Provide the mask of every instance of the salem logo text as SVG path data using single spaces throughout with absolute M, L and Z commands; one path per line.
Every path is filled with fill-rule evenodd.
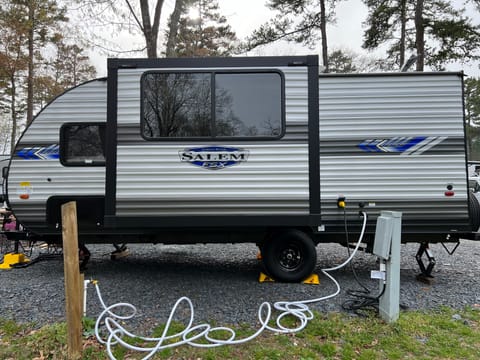
M 240 148 L 217 146 L 212 146 L 208 147 L 188 148 L 178 152 L 181 162 L 187 162 L 195 166 L 196 166 L 211 170 L 217 170 L 232 166 L 248 160 L 249 152 L 246 150 Z

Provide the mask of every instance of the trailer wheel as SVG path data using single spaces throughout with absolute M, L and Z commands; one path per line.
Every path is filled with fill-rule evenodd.
M 277 281 L 288 282 L 300 282 L 313 273 L 317 260 L 315 245 L 310 237 L 305 233 L 298 230 L 292 229 L 278 234 L 267 241 L 262 248 L 262 255 L 263 263 L 268 274 Z
M 477 230 L 480 226 L 480 204 L 478 199 L 476 195 L 472 192 L 470 192 L 469 197 L 469 210 L 472 226 L 474 231 L 478 231 Z

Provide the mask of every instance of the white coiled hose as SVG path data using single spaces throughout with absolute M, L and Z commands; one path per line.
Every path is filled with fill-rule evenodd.
M 247 337 L 238 339 L 235 331 L 227 327 L 213 327 L 208 324 L 194 325 L 194 309 L 192 301 L 187 297 L 182 297 L 177 300 L 171 311 L 161 337 L 142 337 L 132 333 L 123 327 L 119 322 L 133 318 L 137 310 L 131 303 L 118 303 L 108 306 L 104 302 L 97 282 L 93 281 L 98 297 L 104 309 L 97 319 L 95 326 L 95 333 L 99 342 L 105 345 L 110 359 L 115 359 L 111 347 L 118 344 L 130 350 L 147 353 L 143 360 L 151 358 L 157 351 L 186 344 L 196 347 L 207 348 L 245 343 L 259 336 L 265 329 L 277 333 L 292 333 L 300 331 L 305 328 L 309 320 L 313 319 L 313 314 L 307 304 L 323 301 L 337 296 L 341 290 L 338 282 L 329 272 L 343 268 L 352 260 L 359 248 L 364 236 L 367 220 L 367 213 L 361 212 L 363 219 L 362 230 L 355 248 L 347 260 L 337 266 L 320 270 L 323 274 L 333 281 L 337 289 L 334 293 L 323 297 L 299 301 L 280 301 L 273 304 L 274 309 L 280 312 L 276 319 L 276 327 L 269 326 L 272 314 L 272 305 L 267 302 L 262 303 L 258 310 L 258 317 L 261 327 L 253 334 Z M 179 306 L 184 303 L 188 306 L 190 315 L 188 323 L 182 331 L 167 336 L 172 321 Z M 287 327 L 282 324 L 282 320 L 288 316 L 293 316 L 298 319 L 299 325 L 295 327 Z M 213 334 L 220 331 L 230 333 L 229 339 L 224 340 L 215 338 Z M 145 346 L 136 346 L 123 339 L 134 338 L 143 342 Z M 119 308 L 126 309 L 132 313 L 126 315 L 119 315 L 114 312 Z M 102 322 L 107 333 L 106 337 L 101 334 Z M 171 343 L 172 339 L 178 339 Z M 201 338 L 204 342 L 198 342 Z

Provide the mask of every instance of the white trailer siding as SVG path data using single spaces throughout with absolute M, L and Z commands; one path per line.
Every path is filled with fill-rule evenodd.
M 356 206 L 360 201 L 370 205 L 369 211 L 374 213 L 385 209 L 403 212 L 404 223 L 414 219 L 431 220 L 447 225 L 459 219 L 468 219 L 467 195 L 462 90 L 462 78 L 457 74 L 414 74 L 347 76 L 320 76 L 319 84 L 320 122 L 320 160 L 322 219 L 326 221 L 340 219 L 342 215 L 336 206 L 336 200 L 340 194 L 345 196 L 349 205 Z M 421 144 L 426 146 L 420 148 L 412 146 L 407 149 L 389 148 L 388 141 L 395 142 L 395 137 L 400 142 L 419 137 L 427 137 Z M 448 185 L 453 186 L 454 196 L 444 196 Z M 373 140 L 380 146 L 368 145 L 368 140 Z M 382 149 L 381 139 L 388 147 Z
M 79 216 L 80 229 L 93 241 L 109 241 L 118 234 L 138 235 L 138 241 L 162 241 L 162 230 L 171 231 L 169 242 L 210 241 L 205 230 L 217 227 L 220 232 L 252 231 L 260 239 L 274 227 L 309 229 L 318 241 L 338 241 L 344 232 L 345 212 L 354 233 L 359 231 L 358 206 L 364 204 L 370 217 L 367 232 L 373 234 L 375 217 L 382 210 L 402 211 L 404 241 L 417 241 L 427 234 L 442 242 L 446 234 L 472 233 L 469 204 L 474 214 L 480 211 L 478 204 L 469 202 L 463 112 L 462 75 L 453 73 L 411 74 L 317 75 L 318 61 L 315 57 L 207 59 L 109 59 L 108 85 L 105 79 L 85 83 L 61 95 L 42 110 L 21 137 L 10 162 L 6 188 L 10 205 L 20 221 L 29 229 L 54 241 L 61 233 L 59 208 L 64 201 L 76 200 L 83 215 Z M 188 97 L 185 113 L 170 112 L 168 106 L 185 106 L 176 100 L 177 94 Z M 60 163 L 59 146 L 72 156 L 70 166 Z M 347 212 L 337 206 L 338 197 L 346 197 Z M 203 83 L 187 82 L 177 89 L 177 82 L 185 78 Z M 185 237 L 179 241 L 172 235 L 183 229 Z M 194 236 L 198 227 L 204 231 L 198 239 Z M 279 130 L 280 115 L 285 121 L 283 130 Z M 175 131 L 166 120 L 175 120 Z M 80 137 L 77 129 L 87 130 Z M 264 99 L 261 94 L 276 94 Z M 200 153 L 200 161 L 191 160 Z M 99 234 L 107 237 L 93 240 Z
M 140 78 L 145 69 L 119 69 L 118 78 L 118 105 L 117 118 L 118 132 L 117 159 L 116 216 L 214 215 L 304 215 L 309 213 L 308 123 L 308 75 L 306 67 L 289 67 L 277 69 L 283 72 L 285 79 L 285 97 L 286 135 L 280 140 L 255 141 L 207 140 L 203 142 L 195 141 L 147 141 L 140 136 Z M 179 160 L 179 152 L 186 148 L 211 145 L 220 146 L 229 146 L 249 150 L 248 161 L 220 171 L 212 171 L 196 167 Z
M 105 195 L 105 167 L 98 166 L 92 167 L 67 167 L 62 165 L 58 158 L 43 159 L 33 154 L 27 159 L 18 156 L 18 152 L 32 147 L 43 148 L 60 144 L 59 134 L 61 126 L 70 122 L 106 122 L 106 106 L 107 86 L 106 81 L 98 80 L 85 83 L 68 91 L 57 98 L 42 110 L 23 134 L 16 147 L 16 155 L 12 157 L 12 162 L 9 169 L 8 184 L 8 194 L 10 205 L 21 222 L 30 227 L 45 226 L 46 218 L 46 202 L 51 196 L 58 195 L 70 196 L 75 195 Z M 19 195 L 26 191 L 30 192 L 29 199 L 21 199 Z M 41 149 L 40 155 L 44 154 Z

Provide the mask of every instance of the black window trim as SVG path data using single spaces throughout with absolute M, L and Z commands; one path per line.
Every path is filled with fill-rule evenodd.
M 104 155 L 105 159 L 102 161 L 96 160 L 88 163 L 79 161 L 71 162 L 73 161 L 67 162 L 65 160 L 66 155 L 65 152 L 65 141 L 66 143 L 65 134 L 65 128 L 71 126 L 81 126 L 79 125 L 88 126 L 103 126 L 106 135 L 106 122 L 67 122 L 62 124 L 59 130 L 59 138 L 60 142 L 59 151 L 59 160 L 62 165 L 66 167 L 91 167 L 106 166 L 106 145 L 104 142 Z
M 140 80 L 140 128 L 139 126 L 140 135 L 144 140 L 157 142 L 162 141 L 199 141 L 197 142 L 213 141 L 274 141 L 282 139 L 285 135 L 286 131 L 285 86 L 285 80 L 284 73 L 278 69 L 268 69 L 244 69 L 222 70 L 196 69 L 160 69 L 148 70 L 142 73 Z M 202 73 L 211 74 L 211 107 L 212 117 L 211 122 L 212 132 L 212 136 L 171 137 L 148 137 L 144 136 L 143 131 L 144 121 L 143 117 L 144 105 L 144 77 L 150 74 L 164 74 L 166 73 L 191 73 L 198 74 Z M 215 74 L 255 74 L 257 73 L 275 73 L 280 76 L 281 96 L 280 103 L 281 109 L 281 127 L 279 135 L 275 136 L 215 136 L 215 124 L 216 120 L 215 109 Z

